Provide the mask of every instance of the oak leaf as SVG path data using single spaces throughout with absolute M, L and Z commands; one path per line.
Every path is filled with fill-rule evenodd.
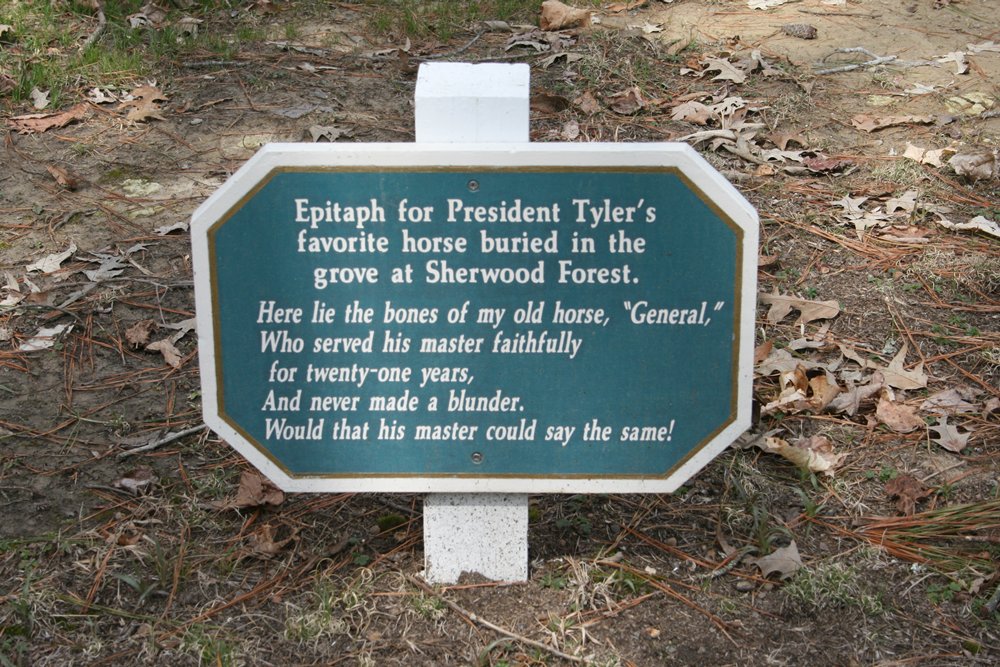
M 972 432 L 960 433 L 955 426 L 947 424 L 947 417 L 942 417 L 938 425 L 929 427 L 931 431 L 935 431 L 939 437 L 931 439 L 946 449 L 955 453 L 959 453 L 968 446 L 967 444 Z
M 887 483 L 885 487 L 886 495 L 891 498 L 897 497 L 897 508 L 903 514 L 908 516 L 914 513 L 917 502 L 931 494 L 931 490 L 922 483 L 911 476 L 903 473 Z
M 126 117 L 131 122 L 145 121 L 151 118 L 165 120 L 160 113 L 160 109 L 156 102 L 169 100 L 157 87 L 145 84 L 133 90 L 130 94 L 133 99 L 124 101 L 118 106 L 119 111 L 132 106 Z
M 77 179 L 72 176 L 66 171 L 58 166 L 46 165 L 46 168 L 56 181 L 58 185 L 67 189 L 72 190 L 76 188 L 78 184 Z
M 146 465 L 141 465 L 126 473 L 114 483 L 114 487 L 124 489 L 136 495 L 148 488 L 153 486 L 159 479 L 151 467 Z
M 167 364 L 174 368 L 178 368 L 181 364 L 183 358 L 179 350 L 173 345 L 169 339 L 164 339 L 147 345 L 145 349 L 149 351 L 159 351 L 163 356 Z
M 694 124 L 706 126 L 710 120 L 717 119 L 717 115 L 706 105 L 697 101 L 691 100 L 675 107 L 672 112 L 671 117 L 674 120 L 680 120 Z
M 87 104 L 81 103 L 68 111 L 56 114 L 31 114 L 10 118 L 14 126 L 18 131 L 25 133 L 41 133 L 53 128 L 60 128 L 76 120 L 83 120 L 87 114 Z
M 126 330 L 124 334 L 127 342 L 134 348 L 149 344 L 149 329 L 156 326 L 155 320 L 150 319 L 138 322 Z
M 557 113 L 562 111 L 569 107 L 570 103 L 568 99 L 562 96 L 550 94 L 544 91 L 542 91 L 530 97 L 530 109 L 550 113 Z
M 719 74 L 712 78 L 713 81 L 727 80 L 739 84 L 744 83 L 746 79 L 746 74 L 728 61 L 720 58 L 708 58 L 703 68 L 704 73 L 718 70 Z
M 647 104 L 638 88 L 633 86 L 624 91 L 615 94 L 608 97 L 610 108 L 617 113 L 624 115 L 631 115 L 646 106 Z
M 908 433 L 925 426 L 924 422 L 917 416 L 912 408 L 904 404 L 893 401 L 884 394 L 877 405 L 876 416 L 893 431 L 900 433 Z
M 572 26 L 588 27 L 591 22 L 591 11 L 571 7 L 557 0 L 545 0 L 542 5 L 539 27 L 544 31 L 558 30 Z
M 589 116 L 596 114 L 601 108 L 596 99 L 590 91 L 586 91 L 580 96 L 576 98 L 573 102 L 582 111 Z
M 283 502 L 284 498 L 283 492 L 272 483 L 254 471 L 244 471 L 241 476 L 240 484 L 235 501 L 235 507 L 254 507 L 264 505 L 278 506 Z
M 898 354 L 882 372 L 884 376 L 886 384 L 895 388 L 904 390 L 924 388 L 927 386 L 928 378 L 927 374 L 923 372 L 924 363 L 922 361 L 912 370 L 906 370 L 903 365 L 908 347 L 908 343 L 904 343 Z
M 811 301 L 787 295 L 780 295 L 776 286 L 773 294 L 759 293 L 759 302 L 772 306 L 767 315 L 767 321 L 772 324 L 776 324 L 794 309 L 800 311 L 800 316 L 794 324 L 804 324 L 819 319 L 827 319 L 835 317 L 840 311 L 839 304 L 835 301 Z
M 787 547 L 783 547 L 775 550 L 772 554 L 755 560 L 755 563 L 761 570 L 762 577 L 766 577 L 774 572 L 779 572 L 779 578 L 782 580 L 786 579 L 796 572 L 802 565 L 801 557 L 798 551 L 796 542 L 793 540 Z

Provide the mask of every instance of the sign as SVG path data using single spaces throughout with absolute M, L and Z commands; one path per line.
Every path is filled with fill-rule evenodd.
M 757 244 L 757 214 L 728 182 L 684 144 L 327 144 L 267 145 L 194 213 L 192 229 L 205 422 L 286 491 L 511 492 L 670 492 L 702 467 L 750 425 Z

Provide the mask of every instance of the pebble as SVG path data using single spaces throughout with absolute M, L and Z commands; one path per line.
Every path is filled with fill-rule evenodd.
M 754 584 L 752 581 L 744 580 L 739 580 L 735 585 L 736 590 L 742 592 L 748 592 L 754 590 Z
M 193 126 L 201 124 L 204 120 L 199 118 L 195 118 L 191 120 L 189 124 Z

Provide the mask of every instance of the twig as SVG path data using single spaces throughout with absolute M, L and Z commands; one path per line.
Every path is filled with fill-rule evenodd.
M 436 592 L 425 583 L 406 573 L 402 573 L 409 581 L 427 593 L 432 595 L 446 604 L 455 612 L 473 623 L 481 625 L 493 631 L 518 641 L 546 651 L 558 657 L 578 663 L 590 663 L 589 659 L 570 655 L 562 652 L 552 647 L 517 634 L 489 622 L 473 613 L 466 611 L 455 603 Z
M 196 427 L 168 435 L 163 438 L 148 444 L 124 451 L 117 455 L 118 461 L 135 454 L 153 450 L 159 447 L 203 430 L 207 427 L 203 424 Z
M 435 55 L 423 57 L 416 57 L 412 60 L 419 61 L 424 61 L 440 59 L 460 54 L 467 50 L 479 40 L 486 31 L 481 31 L 468 43 L 465 46 L 453 51 Z
M 824 69 L 813 72 L 816 75 L 821 75 L 855 70 L 867 67 L 874 67 L 889 62 L 895 61 L 895 64 L 904 67 L 911 67 L 931 65 L 932 61 L 897 61 L 898 55 L 883 56 L 879 56 L 863 47 L 838 48 L 823 59 L 824 62 L 831 56 L 838 53 L 863 53 L 872 59 L 868 61 Z
M 103 9 L 99 7 L 97 10 L 97 14 L 98 24 L 94 31 L 87 38 L 80 47 L 80 52 L 84 51 L 92 44 L 96 41 L 103 32 L 107 24 Z
M 997 607 L 1000 602 L 1000 586 L 999 584 L 994 593 L 988 602 L 986 608 L 990 615 L 994 613 Z
M 243 62 L 220 60 L 211 60 L 207 61 L 203 61 L 188 63 L 182 63 L 183 67 L 191 68 L 215 66 L 245 66 L 249 64 L 248 62 Z

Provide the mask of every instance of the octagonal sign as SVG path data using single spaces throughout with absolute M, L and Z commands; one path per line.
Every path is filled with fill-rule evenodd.
M 749 426 L 758 226 L 756 212 L 722 176 L 684 144 L 326 144 L 273 144 L 264 147 L 194 213 L 192 229 L 205 422 L 282 488 L 291 491 L 505 492 L 670 492 L 689 478 Z

